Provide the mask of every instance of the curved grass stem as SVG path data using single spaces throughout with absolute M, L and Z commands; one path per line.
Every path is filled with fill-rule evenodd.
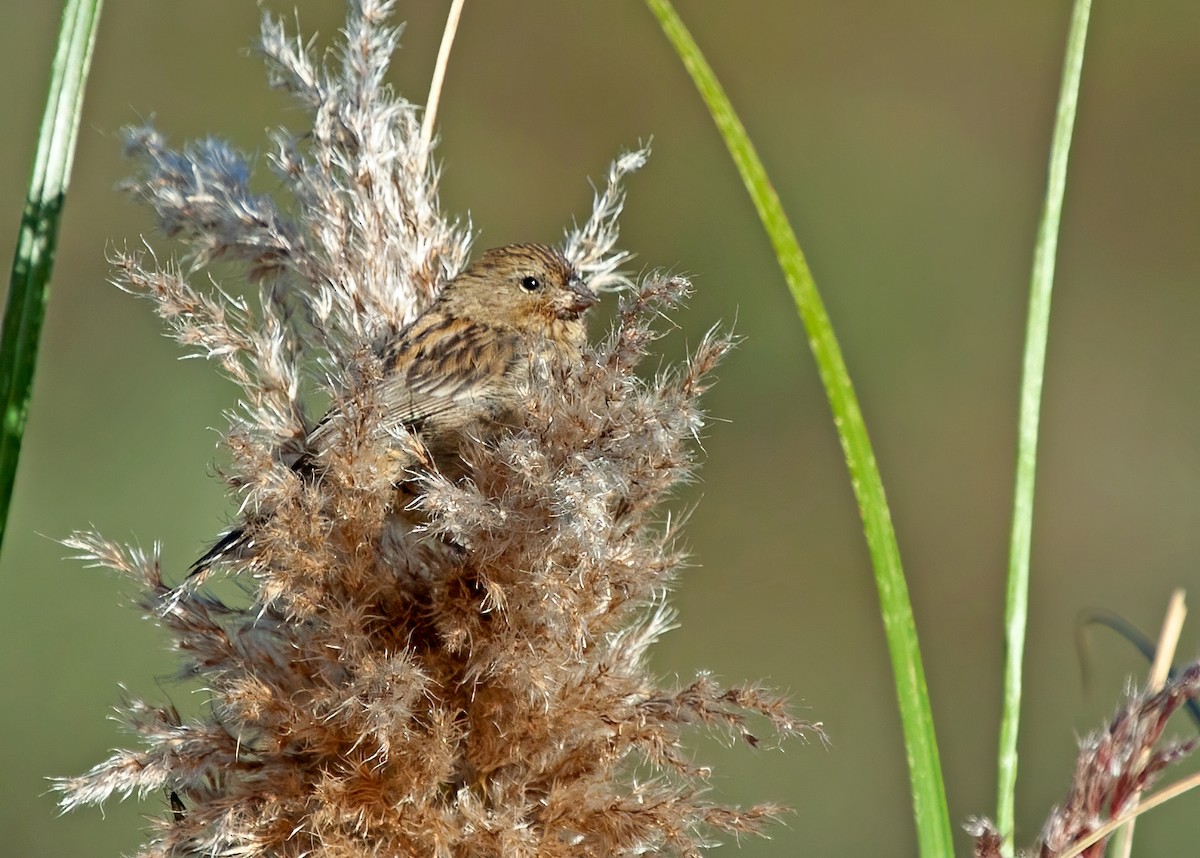
M 857 499 L 876 578 L 904 732 L 920 855 L 926 858 L 952 855 L 951 832 L 932 716 L 913 617 L 895 535 L 882 483 L 856 395 L 829 319 L 804 256 L 780 202 L 751 141 L 711 68 L 668 0 L 646 0 L 649 7 L 675 49 L 709 109 L 758 212 L 807 333 L 833 415 Z

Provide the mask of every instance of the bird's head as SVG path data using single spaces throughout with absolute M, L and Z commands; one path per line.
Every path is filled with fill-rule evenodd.
M 599 299 L 559 251 L 542 244 L 517 244 L 490 249 L 448 284 L 441 298 L 453 313 L 487 324 L 511 328 L 523 333 L 548 337 L 553 340 L 566 339 L 583 341 L 584 333 L 582 316 Z

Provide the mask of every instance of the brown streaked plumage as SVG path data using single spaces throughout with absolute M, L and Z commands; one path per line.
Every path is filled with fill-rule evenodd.
M 377 431 L 380 438 L 402 427 L 417 434 L 436 463 L 452 471 L 465 432 L 507 422 L 518 405 L 517 392 L 531 360 L 539 350 L 572 359 L 586 342 L 585 312 L 599 300 L 559 251 L 541 244 L 519 244 L 490 249 L 444 287 L 437 299 L 384 350 L 385 373 L 377 397 L 383 408 Z M 334 410 L 325 416 L 305 441 L 306 452 L 295 468 L 318 473 L 320 457 L 340 436 L 343 416 Z M 250 546 L 252 525 L 242 523 L 226 534 L 190 568 L 193 576 L 219 559 Z M 398 461 L 397 475 L 414 462 Z

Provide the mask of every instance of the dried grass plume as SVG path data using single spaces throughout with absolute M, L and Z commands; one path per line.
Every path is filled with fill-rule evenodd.
M 149 299 L 180 344 L 215 361 L 241 388 L 241 404 L 230 416 L 228 482 L 245 516 L 254 515 L 257 550 L 224 558 L 213 569 L 246 583 L 245 605 L 213 596 L 206 577 L 165 580 L 157 557 L 81 532 L 68 541 L 86 559 L 122 571 L 144 588 L 143 605 L 172 636 L 186 676 L 200 678 L 210 695 L 203 716 L 184 720 L 173 706 L 129 699 L 120 714 L 140 744 L 59 785 L 68 809 L 118 796 L 163 796 L 164 809 L 141 855 L 336 856 L 583 856 L 697 853 L 716 833 L 756 831 L 777 807 L 730 808 L 704 797 L 706 772 L 680 746 L 687 725 L 715 726 L 752 742 L 750 718 L 784 734 L 816 728 L 793 719 L 779 699 L 754 687 L 722 688 L 704 674 L 678 687 L 660 688 L 646 669 L 647 650 L 672 623 L 664 596 L 683 559 L 662 501 L 689 473 L 704 418 L 698 402 L 730 340 L 710 332 L 685 363 L 645 379 L 634 373 L 657 337 L 652 323 L 685 299 L 690 285 L 680 277 L 653 276 L 624 293 L 613 329 L 577 361 L 534 360 L 523 390 L 522 424 L 464 442 L 462 475 L 421 468 L 399 492 L 383 462 L 388 445 L 419 441 L 370 432 L 385 347 L 463 267 L 470 256 L 470 230 L 439 208 L 436 164 L 421 133 L 421 108 L 393 94 L 382 81 L 397 40 L 387 1 L 356 0 L 336 53 L 321 61 L 270 15 L 263 20 L 261 47 L 274 85 L 288 91 L 313 114 L 311 130 L 275 133 L 269 164 L 289 198 L 279 202 L 250 191 L 250 159 L 212 138 L 173 150 L 152 127 L 131 130 L 127 143 L 141 170 L 128 189 L 153 209 L 163 232 L 189 248 L 183 264 L 161 260 L 150 250 L 116 254 L 119 286 Z M 641 149 L 616 160 L 586 222 L 568 231 L 561 250 L 593 286 L 617 281 L 625 254 L 616 248 L 623 179 L 647 157 Z M 318 418 L 303 404 L 319 388 L 345 425 L 317 477 L 294 466 Z M 236 262 L 259 297 L 249 301 L 210 283 L 208 265 Z

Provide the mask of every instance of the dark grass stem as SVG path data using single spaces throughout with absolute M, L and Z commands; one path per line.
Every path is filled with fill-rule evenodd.
M 33 375 L 55 253 L 57 234 L 72 164 L 84 92 L 101 8 L 101 0 L 66 0 L 28 194 L 22 216 L 14 259 L 0 345 L 0 383 L 4 398 L 3 422 L 0 428 L 0 545 L 4 536 L 21 445 L 28 414 Z
M 833 413 L 861 513 L 881 602 L 881 612 L 890 651 L 905 738 L 920 854 L 926 858 L 952 855 L 952 838 L 932 716 L 913 617 L 895 535 L 881 480 L 856 396 L 830 322 L 809 269 L 777 195 L 744 128 L 703 55 L 668 0 L 646 1 L 695 83 L 721 133 L 761 219 L 806 330 Z
M 998 760 L 997 828 L 1005 836 L 1005 854 L 1011 856 L 1017 770 L 1017 749 L 1022 681 L 1022 665 L 1028 610 L 1029 574 L 1038 430 L 1056 253 L 1066 181 L 1069 151 L 1076 110 L 1091 0 L 1076 0 L 1073 8 L 1049 160 L 1047 187 L 1034 252 L 1020 398 L 1017 461 L 1006 601 L 1005 635 L 1006 639 L 1005 672 Z

